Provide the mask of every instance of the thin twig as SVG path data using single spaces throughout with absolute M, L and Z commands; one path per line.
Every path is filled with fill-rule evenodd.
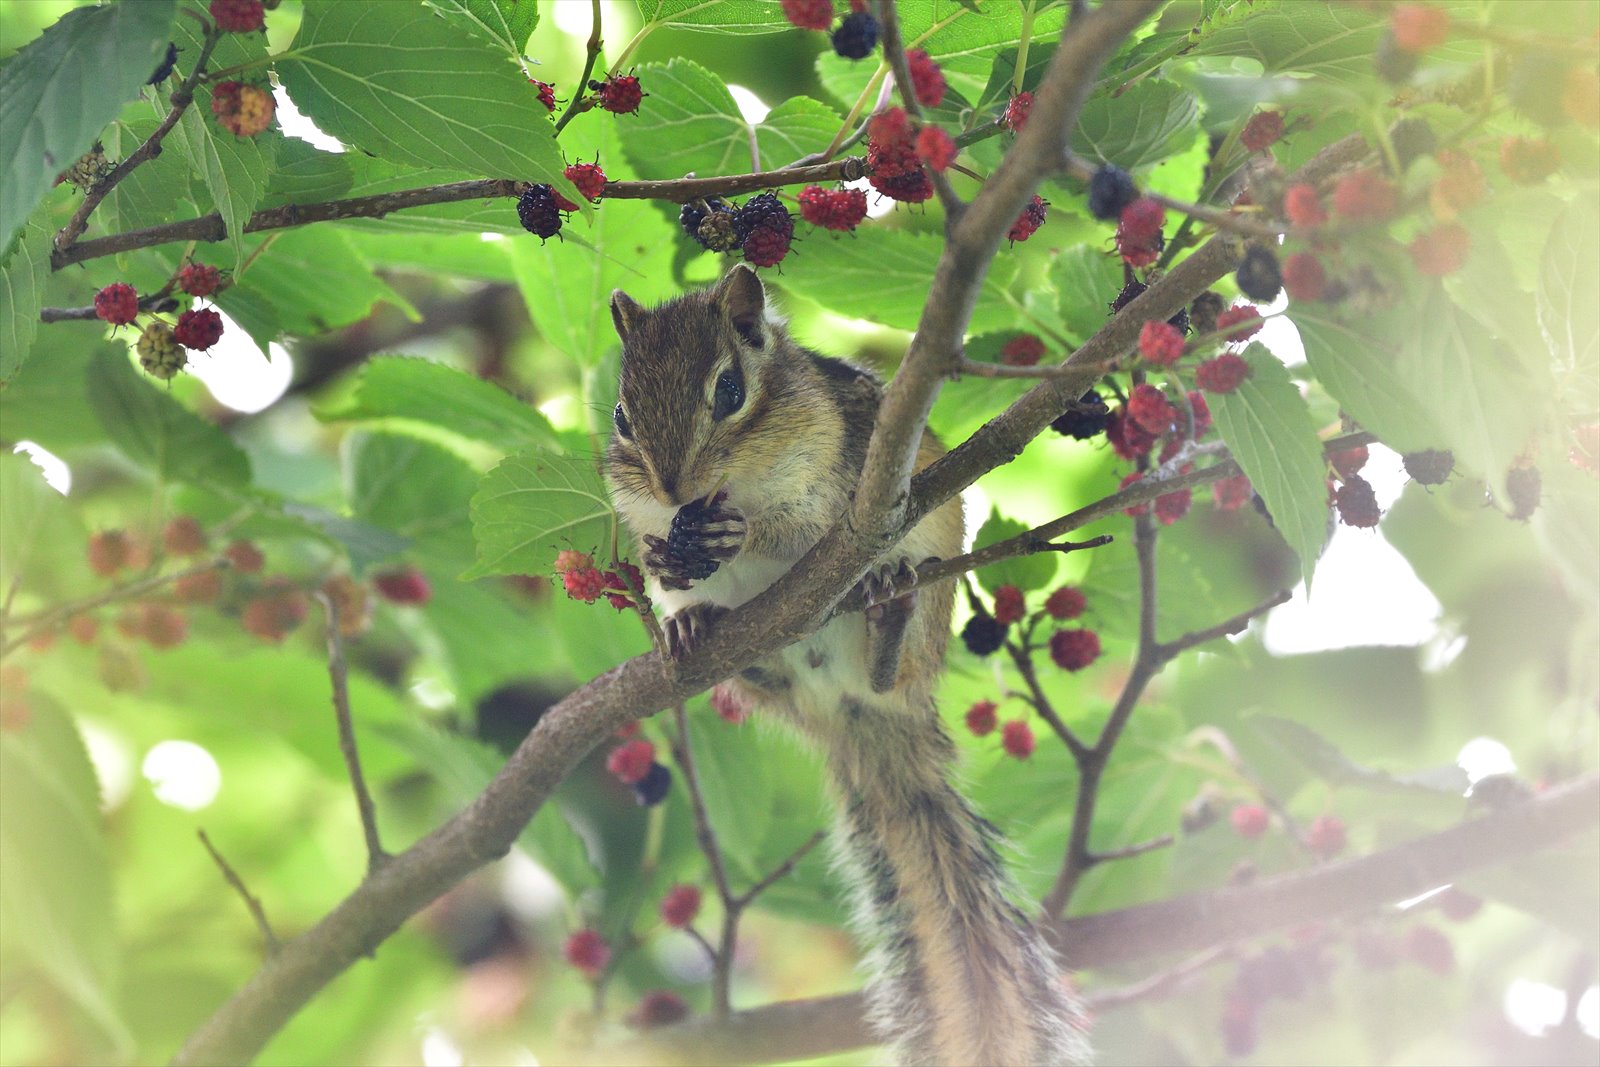
M 125 600 L 133 599 L 182 579 L 214 570 L 225 569 L 233 565 L 226 557 L 216 559 L 181 570 L 149 576 L 108 590 L 103 593 L 58 605 L 35 616 L 28 616 L 17 619 L 0 619 L 0 623 L 28 625 L 28 629 L 20 636 L 4 643 L 0 648 L 0 659 L 36 637 L 54 630 L 76 615 Z
M 345 761 L 355 795 L 368 855 L 368 878 L 393 858 L 382 847 L 377 827 L 375 806 L 367 787 L 358 754 L 347 682 L 347 667 L 343 649 L 338 606 L 334 598 L 319 591 L 316 595 L 325 611 L 329 670 L 332 687 L 332 699 L 337 721 L 340 749 Z
M 601 50 L 602 44 L 601 36 L 602 20 L 600 0 L 591 0 L 592 8 L 592 30 L 587 43 L 585 62 L 572 97 L 565 111 L 555 125 L 555 131 L 558 135 L 575 115 L 591 108 L 593 103 L 579 103 L 586 100 L 585 92 L 597 57 Z
M 696 840 L 707 861 L 715 887 L 723 907 L 722 929 L 718 945 L 710 952 L 713 966 L 712 989 L 713 1014 L 725 1018 L 731 1010 L 731 973 L 740 909 L 730 884 L 722 852 L 711 822 L 690 747 L 690 731 L 686 704 L 679 702 L 674 709 L 676 733 L 672 743 L 672 752 L 682 774 L 690 799 Z
M 1237 949 L 1230 944 L 1208 949 L 1135 983 L 1091 993 L 1086 998 L 1086 1005 L 1091 1012 L 1099 1013 L 1163 995 L 1185 984 L 1190 980 L 1216 964 L 1233 959 L 1237 954 Z
M 1165 833 L 1149 840 L 1109 850 L 1091 852 L 1092 861 L 1097 864 L 1103 862 L 1135 857 L 1173 845 L 1176 839 L 1172 833 Z
M 161 123 L 135 151 L 119 163 L 107 176 L 92 187 L 68 222 L 54 237 L 54 253 L 65 253 L 86 230 L 90 216 L 109 193 L 137 167 L 161 153 L 163 139 L 177 123 L 192 101 L 194 90 L 202 78 L 211 53 L 221 36 L 221 31 L 213 28 L 207 31 L 194 66 L 190 73 L 171 94 L 171 108 Z
M 819 829 L 797 848 L 781 863 L 743 893 L 736 898 L 735 902 L 738 909 L 742 910 L 749 905 L 762 893 L 778 881 L 790 874 L 804 857 L 808 853 L 827 836 L 827 830 Z
M 1163 660 L 1169 660 L 1192 648 L 1219 638 L 1242 632 L 1251 620 L 1290 600 L 1293 591 L 1285 589 L 1277 592 L 1255 606 L 1211 627 L 1187 633 L 1172 641 L 1160 645 L 1159 650 Z
M 954 369 L 953 377 L 969 376 L 983 378 L 1046 379 L 1064 376 L 1080 376 L 1091 369 L 1103 374 L 1115 370 L 1119 360 L 1109 360 L 1095 368 L 1088 368 L 1082 365 L 1055 364 L 1027 366 L 1016 366 L 978 361 L 963 356 Z
M 900 32 L 895 0 L 877 0 L 881 43 L 906 113 L 913 121 L 921 120 L 921 113 Z M 965 209 L 965 204 L 944 174 L 930 167 L 928 171 L 935 191 L 946 213 L 946 228 L 953 226 Z
M 1274 240 L 1286 231 L 1284 227 L 1257 222 L 1235 211 L 1219 209 L 1185 201 L 1148 190 L 1141 190 L 1141 195 L 1159 202 L 1164 206 L 1209 223 L 1219 228 L 1264 240 Z M 1086 182 L 1092 179 L 1098 168 L 1069 152 L 1063 160 L 1062 170 L 1070 176 Z
M 1030 703 L 1038 714 L 1045 720 L 1076 760 L 1087 754 L 1088 749 L 1061 717 L 1045 692 L 1032 662 L 1033 647 L 1027 643 L 1018 643 L 1007 639 L 1005 647 L 1019 673 L 1028 687 L 1031 696 Z
M 228 883 L 243 900 L 263 939 L 266 951 L 269 956 L 277 953 L 280 943 L 266 916 L 261 902 L 248 889 L 242 879 L 214 846 L 204 829 L 196 829 L 200 841 Z

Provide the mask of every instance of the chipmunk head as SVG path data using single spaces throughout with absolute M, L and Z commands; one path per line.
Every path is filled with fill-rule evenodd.
M 763 286 L 751 269 L 738 265 L 713 287 L 648 310 L 619 290 L 611 296 L 612 317 L 623 346 L 619 398 L 613 413 L 614 428 L 607 454 L 609 476 L 621 504 L 647 496 L 671 509 L 708 495 L 724 483 L 735 498 L 753 493 L 755 485 L 783 464 L 783 453 L 797 451 L 795 434 L 805 432 L 783 410 L 796 391 L 785 385 L 798 351 L 787 339 L 779 319 L 769 315 Z

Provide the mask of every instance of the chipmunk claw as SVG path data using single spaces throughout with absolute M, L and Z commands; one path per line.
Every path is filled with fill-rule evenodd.
M 857 583 L 857 588 L 866 600 L 865 616 L 870 623 L 882 620 L 887 604 L 902 600 L 908 608 L 914 604 L 917 574 L 908 557 L 902 557 L 897 560 L 876 565 Z
M 667 653 L 676 663 L 689 655 L 704 641 L 716 620 L 727 613 L 727 609 L 707 602 L 690 605 L 668 617 L 663 626 Z

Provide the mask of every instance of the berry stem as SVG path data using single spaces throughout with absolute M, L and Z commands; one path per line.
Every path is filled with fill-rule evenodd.
M 206 34 L 194 66 L 190 73 L 171 94 L 171 107 L 162 122 L 138 148 L 123 160 L 104 178 L 85 194 L 84 199 L 67 223 L 55 236 L 52 258 L 70 249 L 87 228 L 90 217 L 106 196 L 136 168 L 159 154 L 162 141 L 177 123 L 192 101 L 194 90 L 204 76 L 206 64 L 222 33 L 212 28 Z
M 592 30 L 586 46 L 586 57 L 582 71 L 567 107 L 555 125 L 555 132 L 558 136 L 575 115 L 591 108 L 593 103 L 580 103 L 593 100 L 584 93 L 603 43 L 601 38 L 602 20 L 600 0 L 591 0 L 592 10 Z M 629 47 L 634 47 L 631 41 Z

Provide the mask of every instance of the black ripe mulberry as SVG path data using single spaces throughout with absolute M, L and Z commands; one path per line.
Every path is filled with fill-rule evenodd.
M 1006 628 L 988 614 L 973 615 L 963 629 L 961 636 L 966 647 L 973 654 L 980 657 L 986 657 L 1000 648 L 1003 643 Z
M 1275 299 L 1282 288 L 1281 270 L 1276 257 L 1271 251 L 1260 245 L 1251 245 L 1247 249 L 1235 275 L 1235 280 L 1241 292 L 1250 299 L 1262 303 L 1269 303 Z
M 1093 175 L 1089 186 L 1088 209 L 1095 218 L 1106 221 L 1120 220 L 1121 212 L 1138 197 L 1138 192 L 1130 175 L 1122 169 L 1110 164 L 1103 164 Z
M 1448 450 L 1429 449 L 1406 453 L 1401 457 L 1405 471 L 1415 482 L 1427 486 L 1443 484 L 1453 469 L 1454 461 L 1452 452 Z
M 563 225 L 563 215 L 557 204 L 552 187 L 548 184 L 532 184 L 519 198 L 517 206 L 518 217 L 524 228 L 542 239 L 547 239 L 558 234 Z
M 1110 410 L 1096 390 L 1091 388 L 1077 402 L 1075 406 L 1064 413 L 1051 423 L 1051 428 L 1060 434 L 1079 440 L 1089 440 L 1106 431 L 1110 421 Z
M 1377 527 L 1381 517 L 1379 506 L 1372 485 L 1358 475 L 1346 480 L 1335 493 L 1335 504 L 1341 521 L 1352 527 L 1365 528 Z
M 1422 157 L 1433 154 L 1438 144 L 1434 131 L 1426 120 L 1418 117 L 1408 117 L 1394 124 L 1389 131 L 1389 137 L 1401 172 L 1407 170 L 1413 162 Z
M 845 16 L 831 35 L 832 46 L 837 54 L 847 59 L 860 60 L 871 54 L 878 41 L 879 27 L 877 20 L 868 12 L 859 11 Z
M 1505 485 L 1507 500 L 1511 507 L 1509 514 L 1511 518 L 1520 521 L 1528 521 L 1539 506 L 1542 493 L 1542 478 L 1538 468 L 1530 466 L 1512 468 L 1507 472 Z
M 742 242 L 758 229 L 770 229 L 786 235 L 793 235 L 793 221 L 788 211 L 775 194 L 769 192 L 760 194 L 747 200 L 733 215 L 734 230 Z
M 636 803 L 642 806 L 654 806 L 664 800 L 671 786 L 672 776 L 670 770 L 660 762 L 652 762 L 644 777 L 632 786 Z

